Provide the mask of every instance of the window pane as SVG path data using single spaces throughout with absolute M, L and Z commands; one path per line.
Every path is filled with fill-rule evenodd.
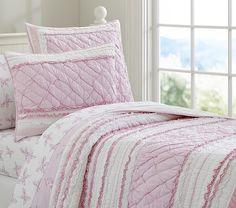
M 236 78 L 233 78 L 233 114 L 235 118 L 236 116 Z
M 234 30 L 233 29 L 232 38 L 232 70 L 235 75 L 236 73 L 236 31 Z
M 232 0 L 232 22 L 233 26 L 236 26 L 236 11 L 235 13 L 236 9 L 236 0 Z
M 160 30 L 160 67 L 163 68 L 186 69 L 190 69 L 190 29 L 184 28 L 177 28 L 161 27 Z
M 228 68 L 227 58 L 228 56 L 228 34 L 227 30 L 213 29 L 196 29 L 195 38 L 195 69 L 198 71 L 224 72 L 227 72 Z
M 183 73 L 167 72 L 162 72 L 160 73 L 161 91 L 161 102 L 165 104 L 186 107 L 190 107 L 191 103 L 190 78 L 190 74 Z
M 207 111 L 223 115 L 227 114 L 228 91 L 228 78 L 226 77 L 217 76 L 201 75 L 196 75 L 196 99 L 197 108 L 204 111 Z
M 190 0 L 159 0 L 159 15 L 160 23 L 173 24 L 190 24 Z
M 209 25 L 226 26 L 228 23 L 228 1 L 226 0 L 196 0 L 195 3 L 195 24 L 198 25 Z

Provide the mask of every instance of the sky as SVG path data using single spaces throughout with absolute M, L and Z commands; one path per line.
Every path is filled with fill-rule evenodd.
M 202 71 L 227 72 L 228 68 L 228 30 L 224 29 L 195 29 L 195 69 Z M 178 28 L 160 27 L 160 67 L 165 68 L 190 69 L 190 28 Z M 196 25 L 203 25 L 224 26 L 228 25 L 228 0 L 195 0 L 195 11 L 194 19 Z M 160 0 L 160 23 L 167 24 L 177 24 L 190 25 L 190 0 Z M 197 84 L 196 88 L 209 89 L 215 89 L 221 94 L 225 103 L 227 103 L 228 95 L 228 83 L 227 78 L 216 76 L 197 75 L 196 80 Z M 233 30 L 233 70 L 236 75 L 236 30 Z M 232 22 L 233 26 L 236 26 L 236 0 L 232 0 Z M 236 77 L 233 80 L 233 99 L 236 103 Z M 185 76 L 188 81 L 190 81 L 190 76 Z
M 195 15 L 194 16 L 195 24 L 200 25 L 209 25 L 226 26 L 228 23 L 228 0 L 195 0 L 194 11 Z M 160 23 L 181 24 L 190 24 L 190 10 L 191 6 L 190 4 L 191 0 L 159 0 L 160 13 Z M 236 0 L 232 0 L 232 11 L 236 11 Z M 233 23 L 236 27 L 236 14 L 233 13 Z

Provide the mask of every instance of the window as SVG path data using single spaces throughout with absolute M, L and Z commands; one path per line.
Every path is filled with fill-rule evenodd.
M 156 64 L 158 81 L 158 88 L 156 93 L 159 101 L 166 104 L 186 107 L 190 107 L 216 113 L 223 115 L 236 116 L 236 0 L 157 0 L 156 5 L 154 10 L 156 18 L 154 22 L 156 26 L 155 35 L 158 47 L 154 54 L 158 60 Z

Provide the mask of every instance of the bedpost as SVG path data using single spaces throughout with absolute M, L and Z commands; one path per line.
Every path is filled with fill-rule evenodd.
M 95 8 L 94 11 L 95 21 L 94 19 L 94 24 L 105 24 L 107 22 L 106 19 L 107 14 L 107 10 L 106 8 L 102 6 L 99 6 Z

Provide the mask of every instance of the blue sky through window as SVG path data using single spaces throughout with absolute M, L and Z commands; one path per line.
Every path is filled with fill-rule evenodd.
M 216 40 L 205 38 L 198 39 L 195 43 L 195 52 L 196 56 L 195 63 L 196 68 L 201 71 L 211 71 L 211 69 L 225 69 L 227 66 L 227 58 L 228 54 L 227 50 L 227 35 L 225 40 Z M 178 60 L 179 66 L 175 65 L 172 67 L 177 68 L 190 68 L 191 61 L 190 56 L 190 49 L 189 40 L 183 39 L 175 39 L 163 36 L 160 36 L 160 64 L 164 63 L 165 65 L 165 60 L 176 62 L 173 57 Z M 234 62 L 236 62 L 236 37 L 234 40 L 235 44 L 233 45 L 234 57 Z M 164 65 L 161 67 L 165 68 L 166 66 Z M 171 59 L 172 56 L 172 61 Z
M 199 72 L 221 73 L 228 74 L 228 58 L 232 59 L 232 73 L 236 75 L 236 29 L 232 30 L 232 57 L 228 57 L 228 10 L 232 9 L 232 26 L 236 27 L 236 0 L 232 0 L 232 7 L 228 9 L 228 1 L 224 0 L 194 0 L 194 24 L 199 26 L 194 29 L 194 71 Z M 162 70 L 160 80 L 167 86 L 161 87 L 161 98 L 163 102 L 172 100 L 173 104 L 175 105 L 174 99 L 169 99 L 162 96 L 163 94 L 167 95 L 171 89 L 173 93 L 177 93 L 174 88 L 169 88 L 166 80 L 176 83 L 176 89 L 187 89 L 189 93 L 189 81 L 191 77 L 191 73 L 168 72 L 164 69 L 184 70 L 191 71 L 191 30 L 189 26 L 191 21 L 190 0 L 159 0 L 159 24 L 165 24 L 176 25 L 175 27 L 159 26 L 159 33 L 160 35 L 159 40 L 160 44 L 159 57 L 159 66 Z M 228 100 L 228 76 L 218 75 L 195 74 L 196 79 L 194 84 L 196 97 L 195 102 L 197 108 L 220 113 L 227 114 Z M 233 80 L 232 90 L 233 92 L 233 112 L 236 117 L 236 77 Z M 185 27 L 178 27 L 178 25 L 185 25 Z M 185 84 L 185 87 L 182 86 L 181 81 Z M 225 28 L 218 29 L 223 25 Z M 214 29 L 210 26 L 217 26 Z M 169 83 L 170 87 L 173 83 Z M 179 101 L 177 95 L 176 99 Z

